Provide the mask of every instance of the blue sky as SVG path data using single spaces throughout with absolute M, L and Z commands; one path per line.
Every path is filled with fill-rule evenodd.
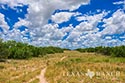
M 57 0 L 50 1 L 44 0 L 40 0 L 37 2 L 32 1 L 34 0 L 26 0 L 28 1 L 20 0 L 6 0 L 4 1 L 0 0 L 0 20 L 1 18 L 0 25 L 0 38 L 4 39 L 6 41 L 10 40 L 14 40 L 27 43 L 38 46 L 58 46 L 64 48 L 76 49 L 77 48 L 95 47 L 98 46 L 110 46 L 125 45 L 125 8 L 125 4 L 124 0 L 80 0 L 76 1 L 72 0 L 68 1 L 64 0 L 56 1 Z

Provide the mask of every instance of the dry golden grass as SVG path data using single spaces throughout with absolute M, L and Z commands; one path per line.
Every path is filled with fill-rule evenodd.
M 49 83 L 125 83 L 125 58 L 116 58 L 107 56 L 103 56 L 98 54 L 92 53 L 81 53 L 74 51 L 67 51 L 61 55 L 64 56 L 68 57 L 61 61 L 57 60 L 54 64 L 49 65 L 45 75 Z M 89 70 L 96 73 L 100 72 L 101 74 L 102 75 L 98 75 L 98 74 L 91 79 L 90 77 L 86 76 L 86 74 L 88 70 Z M 116 72 L 120 73 L 120 76 L 119 75 L 115 75 Z M 113 75 L 109 75 L 112 71 Z M 56 56 L 61 56 L 59 54 Z
M 36 79 L 29 83 L 39 83 L 39 79 L 38 78 Z
M 22 83 L 23 81 L 27 81 L 34 77 L 35 76 L 39 74 L 40 74 L 41 68 L 44 68 L 45 64 L 44 62 L 45 60 L 41 58 L 32 58 L 34 59 L 26 60 L 11 60 L 8 64 L 7 62 L 3 63 L 0 63 L 0 65 L 2 68 L 0 70 L 0 83 L 17 83 L 18 80 L 18 83 Z
M 75 51 L 66 51 L 63 53 L 50 54 L 40 58 L 34 58 L 27 60 L 11 60 L 8 64 L 7 62 L 3 63 L 0 63 L 0 83 L 26 83 L 33 78 L 34 78 L 36 79 L 29 83 L 39 83 L 39 79 L 35 78 L 37 76 L 40 74 L 41 69 L 47 66 L 47 69 L 45 75 L 48 82 L 49 83 L 125 83 L 125 58 L 118 58 L 106 56 L 103 56 L 99 54 L 91 53 L 82 53 Z M 88 75 L 87 77 L 86 74 L 88 70 L 89 70 L 96 73 L 101 72 L 101 75 L 104 71 L 104 74 L 103 75 L 95 76 L 91 79 Z M 116 75 L 110 76 L 111 75 L 106 75 L 107 71 L 108 73 L 113 72 L 120 72 L 120 76 L 114 76 Z
M 1 62 L 0 65 L 0 83 L 22 83 L 27 82 L 32 79 L 39 75 L 42 68 L 44 68 L 47 64 L 48 63 L 50 64 L 48 65 L 55 63 L 56 63 L 56 61 L 60 59 L 62 56 L 58 56 L 58 52 L 57 54 L 49 54 L 43 57 L 39 58 L 34 58 L 27 60 L 10 60 L 10 62 Z M 39 80 L 37 79 L 36 80 L 32 80 L 34 81 L 30 83 L 38 83 Z

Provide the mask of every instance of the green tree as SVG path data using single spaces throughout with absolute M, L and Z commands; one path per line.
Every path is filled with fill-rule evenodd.
M 0 41 L 0 59 L 7 59 L 8 57 L 8 50 L 5 46 L 5 45 L 2 40 L 1 38 Z

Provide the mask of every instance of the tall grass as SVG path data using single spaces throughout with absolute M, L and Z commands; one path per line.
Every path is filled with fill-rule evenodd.
M 46 75 L 45 73 L 47 79 L 49 83 L 120 83 L 124 83 L 125 77 L 124 79 L 125 73 L 125 58 L 121 58 L 106 56 L 100 55 L 102 54 L 88 53 L 81 53 L 74 51 L 66 51 L 68 52 L 64 52 L 63 55 L 68 57 L 61 61 L 57 60 L 55 64 L 49 65 L 47 70 Z M 121 73 L 120 77 L 114 76 L 94 76 L 93 79 L 90 79 L 88 76 L 84 75 L 88 70 L 89 69 L 90 71 L 99 72 L 119 72 Z M 60 56 L 60 55 L 61 54 L 57 55 Z

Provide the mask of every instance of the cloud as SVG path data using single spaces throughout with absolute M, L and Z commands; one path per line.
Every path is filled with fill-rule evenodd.
M 62 7 L 62 8 L 68 8 L 69 9 L 69 6 L 70 6 L 71 9 L 77 8 L 77 6 L 80 6 L 81 4 L 88 4 L 90 1 L 89 0 L 77 0 L 78 1 L 70 0 L 70 1 L 67 1 L 67 0 L 60 0 L 58 1 L 58 0 L 49 1 L 49 0 L 37 0 L 36 2 L 35 0 L 0 0 L 0 2 L 6 4 L 10 5 L 11 7 L 19 5 L 20 3 L 23 3 L 23 4 L 29 4 L 29 5 L 32 5 L 33 4 L 33 2 L 37 3 L 37 4 L 39 3 L 42 4 L 41 6 L 44 5 L 44 6 L 46 5 L 49 4 L 48 6 L 50 5 L 50 6 L 53 6 L 53 7 Z M 34 7 L 37 8 L 38 6 Z M 70 5 L 68 6 L 68 5 Z M 56 4 L 56 5 L 55 5 Z M 76 7 L 75 7 L 76 6 Z
M 6 34 L 8 32 L 9 28 L 8 24 L 7 23 L 4 18 L 4 15 L 0 13 L 0 28 L 2 28 L 3 32 L 3 34 Z
M 100 33 L 104 35 L 111 35 L 116 34 L 125 33 L 125 25 L 124 27 L 125 21 L 125 14 L 123 10 L 120 9 L 118 10 L 114 13 L 113 13 L 112 17 L 108 18 L 109 19 L 104 19 L 103 22 L 106 23 L 102 26 L 106 28 L 101 32 Z
M 0 38 L 4 39 L 5 41 L 10 40 L 14 40 L 22 42 L 29 42 L 30 39 L 26 38 L 28 37 L 23 37 L 26 35 L 27 31 L 28 30 L 26 30 L 22 32 L 19 31 L 21 30 L 17 29 L 17 28 L 23 25 L 27 26 L 25 25 L 29 24 L 24 21 L 25 20 L 20 19 L 20 22 L 18 22 L 13 26 L 16 27 L 12 30 L 9 30 L 10 27 L 9 26 L 5 20 L 5 16 L 4 15 L 0 13 L 0 20 L 1 18 L 0 23 L 0 27 L 2 30 L 0 33 Z
M 22 26 L 28 27 L 30 24 L 30 22 L 23 19 L 19 18 L 19 21 L 15 23 L 13 27 L 16 28 L 18 28 Z
M 28 8 L 29 14 L 28 13 L 27 18 L 28 22 L 29 20 L 35 23 L 40 25 L 43 24 L 47 23 L 47 21 L 51 16 L 52 13 L 57 9 L 67 9 L 72 10 L 76 9 L 83 4 L 87 4 L 91 1 L 87 0 L 76 0 L 78 1 L 74 0 L 68 0 L 70 1 L 64 0 L 55 0 L 51 1 L 45 0 L 36 0 L 38 1 L 34 0 L 0 0 L 1 3 L 7 4 L 11 6 L 13 8 L 14 6 L 21 5 L 20 3 L 24 4 L 25 5 L 29 5 L 29 10 Z M 41 22 L 39 23 L 34 22 L 36 21 L 39 20 Z M 34 19 L 35 21 L 33 21 Z
M 19 4 L 25 2 L 24 0 L 0 0 L 0 3 L 9 5 L 11 8 L 14 8 L 14 6 L 23 6 L 23 4 Z
M 27 19 L 25 20 L 30 21 L 32 22 L 30 23 L 34 23 L 28 27 L 34 28 L 35 26 L 35 28 L 39 27 L 39 28 L 45 25 L 46 23 L 47 25 L 48 19 L 50 19 L 53 12 L 57 9 L 63 10 L 64 8 L 64 10 L 67 9 L 72 10 L 72 7 L 76 8 L 82 4 L 88 4 L 89 2 L 89 0 L 76 0 L 78 1 L 74 0 L 67 1 L 65 0 L 52 0 L 54 1 L 41 0 L 37 1 L 37 2 L 33 0 L 28 0 L 27 3 L 28 5 L 29 3 L 29 8 L 28 10 L 29 14 L 27 15 Z
M 112 3 L 115 5 L 124 4 L 124 1 L 121 1 L 117 2 Z
M 74 28 L 71 32 L 68 38 L 71 40 L 72 38 L 73 40 L 75 36 L 75 38 L 81 37 L 80 36 L 85 34 L 98 32 L 99 30 L 97 27 L 97 25 L 106 14 L 107 16 L 107 12 L 101 12 L 103 13 L 92 15 L 94 16 L 90 15 L 87 15 L 79 16 L 76 18 L 78 21 L 82 21 L 80 24 L 75 27 Z
M 72 16 L 76 13 L 65 12 L 61 12 L 59 13 L 54 14 L 56 15 L 52 15 L 51 20 L 55 22 L 56 23 L 62 23 L 68 21 L 69 21 L 69 20 L 71 17 Z
M 120 9 L 113 13 L 113 15 L 108 18 L 105 18 L 110 12 L 99 10 L 97 10 L 98 14 L 93 14 L 95 15 L 89 14 L 80 14 L 82 13 L 71 11 L 78 8 L 82 5 L 85 5 L 90 3 L 90 0 L 50 0 L 52 1 L 48 0 L 0 0 L 0 2 L 4 4 L 8 4 L 10 7 L 14 9 L 14 7 L 20 5 L 20 6 L 27 5 L 28 5 L 28 12 L 25 19 L 20 19 L 19 17 L 19 21 L 13 26 L 14 28 L 13 30 L 9 31 L 9 27 L 5 21 L 4 19 L 4 15 L 2 14 L 0 14 L 0 25 L 6 34 L 7 35 L 5 35 L 0 36 L 6 40 L 8 40 L 12 39 L 17 41 L 28 42 L 33 45 L 42 46 L 50 46 L 48 45 L 56 46 L 73 49 L 83 47 L 92 47 L 104 45 L 105 46 L 109 46 L 120 45 L 125 44 L 125 43 L 118 39 L 113 39 L 113 37 L 111 36 L 106 36 L 109 35 L 125 33 L 125 26 L 124 28 L 125 20 L 125 14 L 122 9 Z M 69 20 L 72 16 L 77 19 L 74 19 L 80 23 L 74 27 L 72 24 L 69 24 L 69 26 L 60 28 L 59 25 L 61 23 L 69 21 Z M 52 15 L 56 9 L 63 10 L 69 10 L 69 12 L 62 12 L 56 13 L 53 15 Z M 25 26 L 29 28 L 21 32 L 18 28 L 22 26 Z M 100 28 L 97 25 L 101 22 L 103 22 L 102 27 L 104 27 L 100 32 Z M 55 23 L 51 24 L 48 24 L 48 19 L 50 19 Z M 26 36 L 27 33 L 29 33 L 30 39 L 27 37 Z M 118 3 L 113 3 L 116 4 L 122 4 L 122 2 L 116 2 Z M 121 38 L 125 37 L 123 36 L 119 37 Z
M 123 5 L 123 9 L 125 10 L 125 0 L 116 2 L 112 3 L 115 5 Z
M 36 41 L 42 38 L 43 36 L 51 38 L 49 39 L 57 39 L 55 38 L 60 39 L 60 35 L 62 39 L 62 31 L 61 33 L 59 29 L 58 31 L 58 28 L 55 29 L 56 26 L 55 25 L 51 26 L 53 25 L 47 25 L 48 19 L 50 19 L 53 12 L 57 9 L 63 10 L 67 10 L 67 9 L 71 11 L 78 8 L 80 5 L 84 5 L 89 4 L 90 1 L 88 0 L 68 0 L 70 1 L 64 0 L 55 0 L 51 1 L 45 0 L 36 0 L 38 1 L 34 0 L 0 0 L 0 3 L 9 5 L 11 8 L 16 9 L 13 7 L 18 6 L 28 5 L 28 14 L 27 14 L 25 19 L 20 19 L 19 22 L 18 22 L 13 26 L 15 30 L 19 27 L 21 26 L 25 26 L 28 27 L 32 41 Z M 66 13 L 54 14 L 57 16 L 53 16 L 53 20 L 58 23 L 64 22 L 68 20 L 71 16 L 74 13 L 70 13 L 66 12 L 68 13 L 64 12 Z M 65 14 L 65 18 L 60 19 L 60 21 L 56 19 L 60 16 L 63 15 Z M 13 32 L 16 34 L 18 33 Z M 55 32 L 56 30 L 57 32 L 57 33 Z M 54 35 L 51 35 L 52 33 Z M 51 36 L 53 37 L 48 37 L 50 36 Z M 49 34 L 50 32 L 51 34 Z M 8 37 L 10 37 L 9 35 Z M 60 22 L 57 22 L 58 21 Z M 45 28 L 46 27 L 48 28 Z
M 90 1 L 88 0 L 68 0 L 70 1 L 64 0 L 55 0 L 51 1 L 43 0 L 36 0 L 38 1 L 34 0 L 7 0 L 3 1 L 3 0 L 1 2 L 9 4 L 12 8 L 15 6 L 16 6 L 20 3 L 24 3 L 22 4 L 27 5 L 29 6 L 28 10 L 28 14 L 27 14 L 25 19 L 21 20 L 13 26 L 16 27 L 23 25 L 27 24 L 25 25 L 28 27 L 30 34 L 33 44 L 35 44 L 35 42 L 36 42 L 37 45 L 38 42 L 35 41 L 40 41 L 38 40 L 44 38 L 44 37 L 48 39 L 50 38 L 50 39 L 54 38 L 54 39 L 58 38 L 56 39 L 61 39 L 62 37 L 62 32 L 59 31 L 57 27 L 55 30 L 55 24 L 53 28 L 52 25 L 47 25 L 48 19 L 50 19 L 53 12 L 57 9 L 63 10 L 67 10 L 67 9 L 71 11 L 78 8 L 80 5 L 84 5 L 89 4 Z M 59 20 L 55 19 L 59 17 L 57 16 L 52 17 L 54 18 L 53 20 L 58 23 L 64 22 L 68 20 L 71 16 L 71 14 L 67 13 L 62 13 L 66 16 L 63 20 L 63 18 L 61 19 L 57 19 Z M 56 34 L 55 35 L 51 35 L 52 33 Z M 56 15 L 60 15 L 58 14 L 56 14 Z M 44 27 L 48 26 L 47 27 L 47 28 Z M 55 32 L 56 30 L 57 32 L 57 33 Z M 59 35 L 57 34 L 58 32 L 59 34 Z M 57 37 L 53 37 L 54 36 L 57 35 L 55 36 Z M 51 34 L 49 34 L 50 32 Z M 49 36 L 53 36 L 51 37 Z M 48 41 L 50 41 L 49 39 Z M 42 42 L 41 40 L 40 42 Z M 60 14 L 61 15 L 61 12 Z M 60 22 L 57 22 L 58 21 Z
M 101 20 L 102 18 L 102 17 L 106 16 L 109 12 L 102 11 L 102 12 L 98 14 L 91 15 L 87 14 L 89 15 L 85 14 L 76 18 L 78 22 L 79 21 L 91 21 L 92 22 L 93 20 L 93 24 L 95 20 Z
M 125 28 L 124 26 L 125 22 L 124 18 L 125 20 L 125 15 L 123 10 L 120 9 L 115 12 L 114 12 L 112 16 L 108 18 L 103 18 L 110 12 L 103 12 L 99 14 L 92 15 L 88 15 L 78 16 L 76 19 L 79 21 L 81 21 L 81 23 L 75 27 L 74 27 L 65 41 L 69 42 L 70 46 L 70 47 L 74 48 L 81 47 L 88 47 L 105 46 L 110 46 L 125 45 L 125 43 L 120 40 L 118 39 L 120 38 L 113 39 L 113 37 L 111 36 L 106 36 L 109 35 L 113 35 L 118 34 L 125 33 Z M 100 32 L 98 27 L 99 26 L 97 26 L 99 22 L 103 22 L 105 23 L 101 26 L 105 28 L 101 31 Z M 72 44 L 76 43 L 75 44 L 75 45 Z

